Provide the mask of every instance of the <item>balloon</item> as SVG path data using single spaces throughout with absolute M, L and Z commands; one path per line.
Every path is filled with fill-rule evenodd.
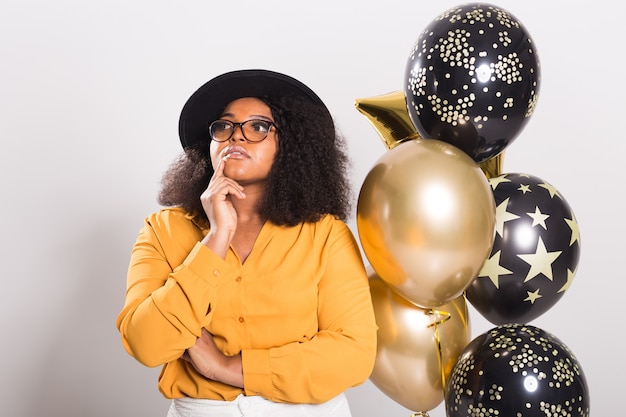
M 420 137 L 441 140 L 457 146 L 479 163 L 497 155 L 513 142 L 533 114 L 538 97 L 540 82 L 540 65 L 533 41 L 521 22 L 510 13 L 502 8 L 483 3 L 470 3 L 449 9 L 432 21 L 419 36 L 406 63 L 404 81 L 409 115 Z
M 481 315 L 496 325 L 510 322 L 526 323 L 538 317 L 553 306 L 570 286 L 575 276 L 579 259 L 581 242 L 578 224 L 571 208 L 563 196 L 551 185 L 538 177 L 527 174 L 508 173 L 489 179 L 497 206 L 496 217 L 496 235 L 491 253 L 477 277 L 466 290 L 467 299 Z
M 582 367 L 569 349 L 557 338 L 544 330 L 528 325 L 511 323 L 496 327 L 477 337 L 469 343 L 458 358 L 448 379 L 445 396 L 446 417 L 495 416 L 543 417 L 550 416 L 590 417 L 588 386 Z
M 365 115 L 381 137 L 386 147 L 391 149 L 400 143 L 407 140 L 418 139 L 419 137 L 411 121 L 407 111 L 405 95 L 403 91 L 396 91 L 388 94 L 376 97 L 357 99 L 355 105 L 358 111 Z
M 420 138 L 414 127 L 407 111 L 405 94 L 401 91 L 397 91 L 375 97 L 357 99 L 355 102 L 356 109 L 367 118 L 379 134 L 387 149 L 391 149 L 400 143 L 406 141 Z M 488 178 L 502 174 L 502 160 L 504 152 L 502 152 L 496 156 L 482 162 L 478 164 Z
M 477 274 L 491 250 L 495 232 L 495 204 L 492 191 L 484 174 L 475 162 L 459 149 L 441 141 L 416 139 L 401 143 L 381 156 L 367 175 L 360 190 L 357 207 L 357 228 L 363 250 L 371 266 L 382 279 L 401 295 L 421 307 L 427 308 L 440 306 L 460 296 Z
M 407 110 L 405 93 L 401 91 L 396 91 L 376 97 L 363 98 L 355 100 L 355 106 L 360 113 L 367 117 L 372 125 L 380 135 L 383 142 L 387 149 L 391 149 L 400 143 L 409 140 L 417 139 L 421 138 L 413 125 Z M 504 152 L 501 153 L 478 164 L 488 178 L 502 174 L 502 160 Z
M 435 310 L 419 308 L 400 296 L 388 287 L 374 272 L 370 272 L 370 287 L 378 329 L 378 345 L 374 369 L 370 379 L 382 392 L 395 401 L 410 410 L 424 412 L 433 409 L 443 401 L 444 396 L 443 389 L 457 357 L 469 342 L 470 332 L 467 306 L 463 295 Z
M 502 168 L 504 155 L 504 151 L 497 155 L 479 164 L 479 166 L 486 176 L 488 180 L 493 177 L 498 176 L 502 174 Z

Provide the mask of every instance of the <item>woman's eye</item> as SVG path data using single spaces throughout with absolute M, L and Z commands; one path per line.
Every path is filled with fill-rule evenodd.
M 269 123 L 262 121 L 256 121 L 252 123 L 252 127 L 254 131 L 259 132 L 267 132 L 269 128 Z
M 232 128 L 230 124 L 225 122 L 216 122 L 214 125 L 214 129 L 220 131 L 229 130 Z

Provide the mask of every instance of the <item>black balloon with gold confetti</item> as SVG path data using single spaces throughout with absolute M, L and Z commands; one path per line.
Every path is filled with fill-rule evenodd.
M 533 113 L 538 98 L 540 85 L 540 66 L 537 52 L 529 33 L 519 20 L 506 10 L 496 6 L 483 3 L 470 3 L 448 9 L 431 22 L 420 34 L 411 51 L 405 68 L 404 81 L 407 107 L 410 117 L 420 137 L 445 141 L 463 150 L 479 164 L 501 153 L 519 134 Z
M 504 324 L 485 332 L 470 342 L 456 360 L 446 386 L 445 395 L 446 416 L 451 417 L 481 416 L 486 417 L 590 417 L 589 391 L 582 366 L 567 346 L 553 335 L 537 327 L 521 324 Z

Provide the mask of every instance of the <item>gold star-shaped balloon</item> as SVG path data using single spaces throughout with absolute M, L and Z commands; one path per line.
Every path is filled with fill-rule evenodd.
M 356 99 L 355 105 L 358 111 L 367 117 L 367 118 L 380 135 L 385 145 L 388 149 L 392 149 L 399 144 L 405 141 L 420 138 L 413 125 L 407 110 L 405 94 L 401 91 L 397 91 L 376 97 Z
M 422 138 L 416 130 L 411 120 L 407 109 L 406 100 L 406 94 L 402 91 L 394 91 L 387 94 L 373 97 L 355 99 L 355 108 L 368 119 L 371 124 L 379 134 L 384 144 L 388 150 L 392 149 L 400 143 L 407 141 Z M 494 177 L 499 176 L 502 172 L 502 161 L 504 152 L 503 152 L 488 160 L 478 164 L 488 179 Z

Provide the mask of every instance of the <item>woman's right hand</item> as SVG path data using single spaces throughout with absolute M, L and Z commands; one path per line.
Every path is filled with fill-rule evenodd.
M 228 155 L 219 160 L 212 177 L 207 188 L 200 197 L 202 205 L 210 224 L 210 231 L 202 242 L 224 258 L 237 227 L 237 213 L 235 208 L 232 203 L 232 197 L 241 199 L 245 198 L 245 194 L 241 185 L 236 181 L 224 175 L 224 168 Z
M 192 347 L 188 348 L 181 358 L 190 362 L 197 371 L 206 378 L 234 386 L 243 388 L 243 382 L 242 359 L 241 354 L 230 356 L 223 354 L 217 346 L 212 335 L 207 330 L 203 328 L 200 336 Z

